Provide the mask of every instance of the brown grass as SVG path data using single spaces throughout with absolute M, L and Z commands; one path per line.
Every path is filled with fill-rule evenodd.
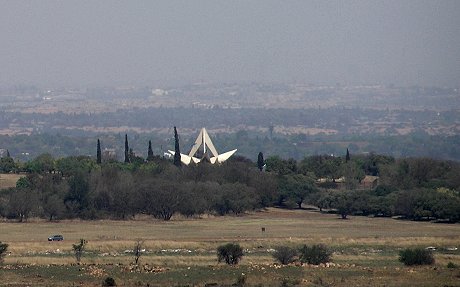
M 281 210 L 272 208 L 262 212 L 256 212 L 242 217 L 208 217 L 200 219 L 173 218 L 170 222 L 166 222 L 144 217 L 129 221 L 117 221 L 109 220 L 91 221 L 69 220 L 57 222 L 49 222 L 41 220 L 30 221 L 26 223 L 8 222 L 0 222 L 0 240 L 9 244 L 11 254 L 6 257 L 5 264 L 37 264 L 44 267 L 49 264 L 68 265 L 75 262 L 70 246 L 80 238 L 88 240 L 87 250 L 82 259 L 83 264 L 121 264 L 125 266 L 133 261 L 133 256 L 125 251 L 133 248 L 136 239 L 143 239 L 146 251 L 140 261 L 155 266 L 163 266 L 171 269 L 162 282 L 177 282 L 176 273 L 191 266 L 198 268 L 197 282 L 203 282 L 217 266 L 215 249 L 220 245 L 229 242 L 239 243 L 246 251 L 241 267 L 252 274 L 248 282 L 258 282 L 266 286 L 272 284 L 279 286 L 279 280 L 286 276 L 306 280 L 302 286 L 314 285 L 331 284 L 339 286 L 368 285 L 368 277 L 375 279 L 377 283 L 392 286 L 411 286 L 413 282 L 423 283 L 428 286 L 435 281 L 427 280 L 427 276 L 438 276 L 440 282 L 451 282 L 457 273 L 444 267 L 450 262 L 460 265 L 460 252 L 441 252 L 448 247 L 460 247 L 460 224 L 437 224 L 426 222 L 403 221 L 385 218 L 352 217 L 348 220 L 340 220 L 337 216 L 302 210 Z M 274 262 L 269 250 L 279 245 L 297 246 L 322 242 L 334 250 L 333 261 L 349 267 L 328 270 L 312 268 L 302 269 L 270 269 Z M 416 268 L 411 274 L 398 261 L 398 251 L 403 248 L 415 246 L 423 247 L 434 246 L 440 251 L 435 253 L 436 269 L 429 267 L 425 273 Z M 64 234 L 64 242 L 48 242 L 47 237 L 54 234 Z M 387 284 L 394 276 L 396 284 Z M 222 275 L 222 280 L 229 280 L 229 275 Z M 165 287 L 178 284 L 163 283 Z M 53 285 L 51 278 L 47 284 Z M 266 270 L 270 276 L 263 275 Z M 265 226 L 265 232 L 260 231 Z
M 15 187 L 18 179 L 24 175 L 14 174 L 0 174 L 0 190 L 12 187 Z
M 290 210 L 268 209 L 269 210 L 240 217 L 212 217 L 200 219 L 174 219 L 168 222 L 145 218 L 140 220 L 123 221 L 103 220 L 91 221 L 69 220 L 54 222 L 40 220 L 23 223 L 11 222 L 0 222 L 2 241 L 10 242 L 12 251 L 22 252 L 28 251 L 41 251 L 61 246 L 69 250 L 71 244 L 82 238 L 89 241 L 88 247 L 99 252 L 108 252 L 130 248 L 136 238 L 144 239 L 147 249 L 212 249 L 223 242 L 238 242 L 248 248 L 263 246 L 268 248 L 279 244 L 322 243 L 333 246 L 342 246 L 379 245 L 399 247 L 412 246 L 451 246 L 458 245 L 460 241 L 460 224 L 437 224 L 426 222 L 403 221 L 385 218 L 352 217 L 348 220 L 342 220 L 333 215 L 301 210 Z M 54 234 L 63 234 L 65 242 L 48 242 L 47 237 Z M 266 232 L 261 232 L 261 227 L 265 227 Z

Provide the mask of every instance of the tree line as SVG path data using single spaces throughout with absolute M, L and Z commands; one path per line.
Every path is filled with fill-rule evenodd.
M 17 183 L 16 187 L 0 191 L 0 216 L 23 221 L 32 216 L 46 218 L 50 220 L 70 218 L 94 219 L 105 218 L 128 219 L 143 213 L 166 221 L 179 214 L 188 217 L 193 217 L 208 214 L 220 215 L 233 214 L 237 215 L 250 211 L 273 206 L 288 208 L 303 208 L 308 204 L 318 207 L 321 211 L 338 213 L 344 219 L 350 215 L 397 216 L 414 220 L 433 220 L 455 222 L 460 221 L 460 164 L 452 161 L 444 161 L 425 158 L 408 158 L 400 159 L 376 154 L 352 155 L 347 151 L 343 156 L 319 155 L 305 157 L 299 161 L 273 156 L 264 159 L 263 153 L 259 153 L 257 163 L 243 157 L 235 157 L 220 165 L 202 163 L 197 165 L 179 166 L 172 160 L 153 155 L 150 148 L 146 159 L 135 155 L 129 148 L 126 137 L 125 161 L 121 162 L 112 160 L 104 161 L 100 158 L 100 142 L 96 159 L 86 156 L 72 156 L 55 159 L 50 154 L 43 154 L 19 166 L 7 156 L 2 158 L 0 167 L 3 172 L 21 172 L 25 174 Z M 363 181 L 367 175 L 378 178 L 378 185 L 364 188 Z
M 238 146 L 238 154 L 256 160 L 255 156 L 260 151 L 272 155 L 278 155 L 283 158 L 293 158 L 301 161 L 305 155 L 324 154 L 342 155 L 347 147 L 354 154 L 359 154 L 374 151 L 379 154 L 388 155 L 398 158 L 407 157 L 427 157 L 448 160 L 460 161 L 460 135 L 430 135 L 424 132 L 420 131 L 404 135 L 388 135 L 320 134 L 315 135 L 297 134 L 288 135 L 277 133 L 274 126 L 270 125 L 264 129 L 249 132 L 242 130 L 232 133 L 213 133 L 213 143 L 224 151 Z M 62 157 L 94 154 L 94 145 L 95 137 L 101 137 L 102 149 L 109 148 L 115 149 L 121 161 L 123 158 L 123 146 L 124 134 L 111 133 L 99 134 L 94 134 L 83 132 L 73 134 L 65 130 L 54 132 L 34 132 L 29 135 L 0 135 L 0 148 L 8 148 L 15 161 L 27 162 L 44 153 L 48 153 L 57 158 Z M 147 147 L 146 143 L 151 139 L 153 151 L 157 154 L 173 148 L 173 142 L 172 131 L 168 131 L 168 135 L 157 132 L 133 134 L 130 138 L 130 147 L 138 154 L 146 157 Z M 192 146 L 197 135 L 192 135 L 182 135 L 181 140 L 182 148 Z M 275 129 L 270 133 L 270 128 Z

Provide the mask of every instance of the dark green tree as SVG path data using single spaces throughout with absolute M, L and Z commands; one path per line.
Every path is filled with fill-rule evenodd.
M 69 190 L 64 199 L 64 202 L 69 210 L 70 211 L 78 214 L 73 214 L 73 216 L 77 215 L 81 215 L 82 211 L 89 208 L 91 201 L 89 197 L 89 192 L 90 188 L 88 180 L 89 175 L 84 172 L 77 172 L 76 174 L 69 178 L 68 182 L 69 186 Z M 72 208 L 69 207 L 72 206 Z
M 31 214 L 36 210 L 39 204 L 39 200 L 35 191 L 31 189 L 27 188 L 21 188 L 12 193 L 10 199 L 8 203 L 9 212 L 16 218 L 21 222 L 26 221 Z
M 124 161 L 125 163 L 129 163 L 130 162 L 129 159 L 129 146 L 128 141 L 127 134 L 125 134 L 125 156 Z
M 42 154 L 38 156 L 33 160 L 27 163 L 26 164 L 25 168 L 28 172 L 39 173 L 46 173 L 44 172 L 52 173 L 55 169 L 55 162 L 53 157 L 48 153 L 44 154 Z
M 178 212 L 182 193 L 181 189 L 181 185 L 175 182 L 171 182 L 162 180 L 164 181 L 156 181 L 155 184 L 157 185 L 148 189 L 149 194 L 144 194 L 144 197 L 148 203 L 147 208 L 147 213 L 151 214 L 156 218 L 161 219 L 166 221 L 170 220 L 174 213 Z
M 227 244 L 219 246 L 217 250 L 218 259 L 218 263 L 219 262 L 225 261 L 228 265 L 237 265 L 243 256 L 244 255 L 243 250 L 240 246 L 239 244 L 227 243 Z
M 96 162 L 91 157 L 85 156 L 71 156 L 69 157 L 61 158 L 57 160 L 55 165 L 58 172 L 64 177 L 69 177 L 79 172 L 83 172 L 88 173 L 96 167 Z
M 333 201 L 331 203 L 331 207 L 337 209 L 337 211 L 341 216 L 342 219 L 347 219 L 348 215 L 353 213 L 356 209 L 356 205 L 355 204 L 356 202 L 354 196 L 355 194 L 351 191 L 341 191 L 336 193 L 335 192 Z
M 125 134 L 125 163 L 129 163 L 129 151 L 128 136 L 129 135 Z
M 180 152 L 179 139 L 176 127 L 174 125 L 174 129 L 175 147 L 174 161 L 174 165 L 175 165 L 179 167 L 181 166 L 181 157 Z
M 100 141 L 98 138 L 97 143 L 97 164 L 101 164 L 102 162 L 102 157 L 101 148 Z
M 363 169 L 358 166 L 354 161 L 350 161 L 342 165 L 342 173 L 345 178 L 345 182 L 346 188 L 350 190 L 353 189 L 357 188 L 358 184 L 364 179 L 365 175 Z
M 65 210 L 64 199 L 59 195 L 61 194 L 49 194 L 51 195 L 47 195 L 47 197 L 42 200 L 43 210 L 44 214 L 48 217 L 49 221 L 52 221 L 53 219 L 60 218 L 63 214 L 64 216 Z
M 295 160 L 291 158 L 287 160 L 285 160 L 278 156 L 272 156 L 267 158 L 266 163 L 266 168 L 267 172 L 276 172 L 280 175 L 292 174 L 297 172 L 297 164 Z
M 0 172 L 7 173 L 14 171 L 17 169 L 16 163 L 14 162 L 13 158 L 6 156 L 8 157 L 4 157 L 0 158 Z
M 300 172 L 304 174 L 308 174 L 309 172 L 313 172 L 317 178 L 322 178 L 335 182 L 336 179 L 340 178 L 344 174 L 341 174 L 342 170 L 341 165 L 343 164 L 341 158 L 328 155 L 315 155 L 317 156 L 312 156 L 304 158 L 300 163 L 299 168 Z
M 9 158 L 11 157 L 8 149 L 7 149 L 6 153 L 6 157 Z
M 110 196 L 111 200 L 110 209 L 115 215 L 118 218 L 124 219 L 128 216 L 133 213 L 135 196 L 136 194 L 134 185 L 135 183 L 131 172 L 120 172 L 114 171 L 113 176 L 115 176 L 117 180 L 111 180 L 112 176 L 108 175 L 105 176 L 106 185 L 110 191 Z
M 300 174 L 295 174 L 293 175 L 286 175 L 281 178 L 280 183 L 280 190 L 284 198 L 292 200 L 298 207 L 300 209 L 302 208 L 302 204 L 308 196 L 317 191 L 316 190 L 313 179 L 307 176 Z
M 347 149 L 346 154 L 346 158 L 345 159 L 347 163 L 350 159 L 350 156 L 348 148 Z
M 319 192 L 312 194 L 309 198 L 312 204 L 313 204 L 319 208 L 320 212 L 324 211 L 323 210 L 323 209 L 327 209 L 331 207 L 335 199 L 333 195 L 329 192 L 325 191 L 323 192 Z
M 152 161 L 154 157 L 152 147 L 151 140 L 149 140 L 148 152 L 147 161 Z
M 259 151 L 257 164 L 260 171 L 262 171 L 264 167 L 265 163 L 264 159 L 263 154 L 264 153 L 260 152 Z

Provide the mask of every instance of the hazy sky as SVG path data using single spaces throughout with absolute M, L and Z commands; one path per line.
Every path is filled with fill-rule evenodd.
M 358 84 L 437 85 L 460 86 L 460 1 L 405 1 L 280 1 L 261 0 L 223 1 L 152 1 L 52 1 L 44 0 L 30 1 L 0 0 L 0 85 L 31 84 L 40 86 L 173 85 L 199 81 L 212 82 L 296 82 L 320 84 Z

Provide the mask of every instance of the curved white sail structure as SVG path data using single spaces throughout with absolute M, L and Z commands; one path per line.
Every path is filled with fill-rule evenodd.
M 207 160 L 212 164 L 221 163 L 225 161 L 231 157 L 237 150 L 237 149 L 232 150 L 221 154 L 218 153 L 210 137 L 205 128 L 202 128 L 191 150 L 188 155 L 181 154 L 181 162 L 186 165 L 188 165 L 192 162 L 197 163 Z M 173 155 L 176 153 L 172 150 L 168 150 L 169 153 Z M 197 154 L 201 154 L 198 157 Z

